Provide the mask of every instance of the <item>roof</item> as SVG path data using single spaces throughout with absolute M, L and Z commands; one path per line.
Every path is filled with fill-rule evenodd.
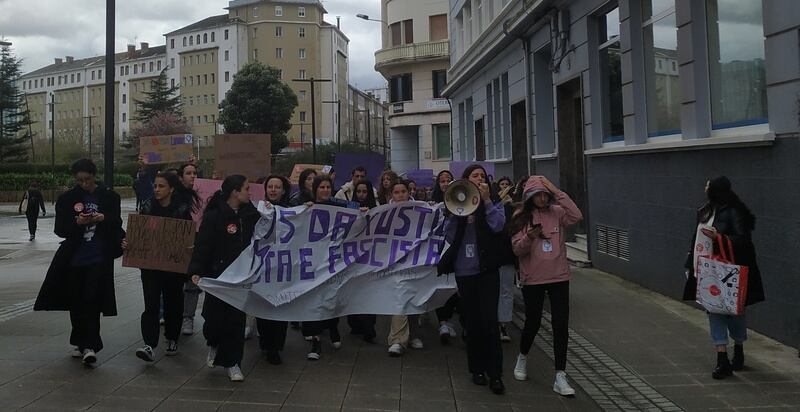
M 93 57 L 73 60 L 72 62 L 63 62 L 59 64 L 52 64 L 28 73 L 23 74 L 20 78 L 26 78 L 67 71 L 83 69 L 89 67 L 104 67 L 105 63 L 105 55 Z M 145 52 L 140 49 L 136 50 L 131 58 L 128 57 L 128 52 L 126 51 L 115 54 L 115 64 L 118 63 L 152 57 L 160 55 L 166 55 L 166 45 L 161 46 L 149 47 Z
M 233 0 L 229 2 L 228 9 L 254 4 L 263 3 L 291 4 L 303 4 L 316 6 L 322 9 L 323 13 L 327 13 L 327 11 L 319 0 L 254 0 Z
M 164 35 L 167 36 L 190 32 L 211 28 L 222 26 L 228 24 L 230 20 L 229 14 L 218 15 L 209 17 L 186 26 L 171 32 Z

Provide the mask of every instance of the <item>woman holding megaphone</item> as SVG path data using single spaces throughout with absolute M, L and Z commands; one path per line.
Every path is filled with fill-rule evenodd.
M 497 314 L 499 290 L 499 276 L 498 269 L 502 263 L 499 258 L 503 253 L 498 249 L 503 247 L 504 243 L 498 240 L 504 228 L 506 218 L 502 203 L 493 203 L 490 196 L 490 189 L 487 182 L 485 169 L 481 165 L 474 164 L 467 167 L 461 177 L 478 187 L 479 199 L 472 196 L 452 196 L 457 199 L 466 197 L 464 205 L 455 207 L 459 212 L 477 205 L 477 209 L 466 217 L 460 213 L 450 216 L 445 224 L 445 238 L 450 246 L 440 261 L 439 273 L 454 273 L 466 320 L 468 366 L 474 385 L 488 385 L 495 394 L 503 394 L 505 389 L 502 379 L 502 349 L 497 323 L 498 319 Z M 445 203 L 449 202 L 447 193 Z M 458 186 L 452 186 L 457 190 Z

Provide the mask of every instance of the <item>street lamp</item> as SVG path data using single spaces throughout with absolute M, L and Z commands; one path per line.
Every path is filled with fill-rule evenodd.
M 387 25 L 388 27 L 388 23 L 386 21 L 378 19 L 372 19 L 368 17 L 370 16 L 363 14 L 357 14 L 356 17 L 365 20 L 370 21 L 374 21 L 381 22 Z

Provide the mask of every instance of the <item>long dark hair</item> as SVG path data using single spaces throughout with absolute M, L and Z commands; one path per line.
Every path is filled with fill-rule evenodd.
M 312 194 L 314 202 L 318 202 L 317 197 L 317 191 L 319 187 L 322 183 L 326 181 L 330 183 L 331 189 L 331 197 L 333 197 L 333 182 L 329 175 L 325 174 L 318 174 L 314 179 L 312 186 Z
M 270 180 L 275 179 L 280 179 L 283 190 L 283 194 L 276 204 L 283 206 L 288 206 L 289 204 L 291 187 L 287 178 L 283 176 L 273 174 L 269 176 L 264 180 L 263 184 L 265 192 L 265 196 L 266 200 L 269 200 L 266 193 L 267 189 L 267 185 Z
M 155 178 L 163 178 L 173 190 L 171 197 L 171 203 L 180 204 L 185 204 L 191 211 L 195 211 L 199 209 L 200 199 L 195 191 L 184 186 L 180 178 L 175 173 L 161 172 L 156 174 Z
M 235 190 L 241 191 L 247 181 L 246 176 L 235 174 L 229 176 L 224 179 L 220 190 L 216 191 L 207 201 L 206 212 L 218 209 L 221 203 L 227 201 L 230 197 L 231 193 Z
M 399 179 L 397 173 L 391 170 L 385 170 L 380 176 L 379 183 L 379 187 L 378 191 L 379 201 L 383 204 L 388 202 L 391 198 L 392 187 L 393 187 L 395 182 Z M 383 178 L 388 175 L 389 176 L 391 183 L 388 189 L 383 187 Z
M 472 172 L 477 169 L 481 169 L 484 173 L 485 177 L 485 182 L 488 183 L 488 176 L 485 169 L 482 165 L 478 164 L 472 164 L 468 166 L 467 166 L 462 173 L 461 179 L 468 179 Z
M 301 195 L 304 193 L 310 198 L 312 199 L 314 198 L 313 193 L 310 193 L 305 187 L 305 182 L 308 176 L 313 173 L 316 178 L 317 171 L 310 168 L 306 168 L 300 173 L 298 183 L 299 191 Z
M 732 185 L 729 179 L 725 176 L 720 176 L 709 180 L 708 185 L 707 197 L 708 201 L 701 209 L 701 213 L 703 221 L 707 221 L 715 209 L 725 206 L 736 208 L 743 216 L 745 227 L 750 231 L 755 230 L 755 225 L 756 217 L 732 189 Z
M 452 182 L 453 178 L 453 174 L 448 170 L 443 170 L 438 173 L 434 182 L 433 193 L 432 191 L 431 200 L 438 203 L 444 201 L 444 191 L 440 188 L 439 183 L 440 178 L 444 173 L 449 174 Z
M 364 207 L 373 208 L 377 206 L 377 202 L 375 196 L 374 189 L 372 184 L 369 180 L 365 179 L 361 179 L 354 185 L 353 192 L 353 200 L 358 202 L 360 207 Z M 363 201 L 358 201 L 356 196 L 356 192 L 359 185 L 365 185 L 367 188 L 367 198 Z

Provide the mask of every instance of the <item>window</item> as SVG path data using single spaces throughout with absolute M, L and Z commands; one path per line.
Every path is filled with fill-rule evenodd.
M 209 34 L 205 33 L 203 35 L 203 42 L 204 44 L 208 43 L 208 35 Z
M 124 76 L 124 66 L 120 66 L 120 76 Z M 61 84 L 61 79 L 59 75 L 59 79 L 58 84 Z
M 197 34 L 196 37 L 196 41 L 197 45 L 200 45 L 200 34 Z
M 129 75 L 129 72 L 130 66 L 127 66 L 126 64 L 125 69 L 125 75 Z
M 276 26 L 275 29 L 275 36 L 278 37 L 282 37 L 283 35 L 283 33 L 282 26 Z
M 77 73 L 77 82 L 81 82 L 81 73 Z
M 122 113 L 122 122 L 125 123 L 127 119 L 126 113 Z
M 433 98 L 441 98 L 442 96 L 441 92 L 447 84 L 446 70 L 438 70 L 432 72 L 433 88 Z
M 170 61 L 170 68 L 174 69 L 175 67 L 175 58 L 171 58 Z
M 98 69 L 98 79 L 102 79 L 102 74 L 103 72 L 101 68 L 99 71 Z
M 203 58 L 203 64 L 206 64 L 208 60 L 207 59 L 207 54 L 204 53 L 202 56 Z
M 299 49 L 299 53 L 298 55 L 299 59 L 306 59 L 306 52 L 305 48 L 301 48 Z
M 450 126 L 447 124 L 438 124 L 433 126 L 433 132 L 434 142 L 433 146 L 434 150 L 433 157 L 437 160 L 448 159 L 451 157 Z
M 391 103 L 413 100 L 412 93 L 412 74 L 404 74 L 390 78 L 389 83 L 389 98 Z
M 300 101 L 305 101 L 306 97 L 306 92 L 305 90 L 301 90 L 300 92 L 299 90 L 298 99 Z
M 194 78 L 193 76 L 189 76 L 189 86 L 193 86 L 194 84 Z
M 226 71 L 224 74 L 224 76 L 225 82 L 229 82 L 230 81 L 229 72 L 230 71 Z
M 391 46 L 398 46 L 402 44 L 402 40 L 401 33 L 402 30 L 400 22 L 390 24 L 389 29 L 391 36 Z
M 204 79 L 203 83 L 204 85 L 208 84 L 208 75 L 206 74 L 203 75 L 203 81 Z
M 125 104 L 126 104 L 127 100 L 127 96 L 126 94 L 122 94 L 122 103 Z
M 679 133 L 680 129 L 680 97 L 679 74 L 677 70 L 677 32 L 674 0 L 646 0 L 642 2 L 645 77 L 647 105 L 648 133 L 650 137 Z M 664 66 L 663 62 L 671 63 Z
M 430 41 L 437 41 L 444 40 L 448 39 L 447 14 L 440 14 L 442 15 L 429 16 L 429 31 Z
M 95 80 L 95 71 L 93 71 L 95 70 L 91 71 L 91 80 Z
M 215 73 L 211 73 L 211 83 L 214 84 L 215 82 Z
M 278 69 L 278 75 L 279 79 L 283 79 L 284 75 L 283 74 L 283 69 Z
M 189 106 L 193 106 L 194 104 L 194 98 L 193 96 L 189 96 Z
M 187 38 L 185 37 L 183 37 L 183 42 L 182 42 L 184 47 L 187 46 Z
M 141 73 L 144 73 L 146 68 L 146 64 L 145 63 L 141 63 Z
M 204 104 L 207 104 L 205 105 L 209 104 L 208 95 L 204 95 L 203 98 L 204 96 Z
M 299 118 L 300 122 L 305 122 L 306 120 L 306 112 L 304 111 L 300 111 L 299 114 Z
M 621 54 L 619 36 L 620 25 L 619 20 L 619 7 L 599 16 L 599 50 L 601 77 L 603 117 L 603 143 L 625 140 L 624 139 L 621 65 L 620 60 Z
M 284 15 L 283 14 L 282 6 L 275 6 L 275 16 L 276 16 L 280 17 Z
M 253 59 L 257 59 L 258 57 L 258 49 L 254 49 L 253 52 Z
M 216 102 L 215 94 L 211 94 L 210 99 L 211 103 L 213 104 L 217 103 Z
M 252 16 L 254 17 L 258 17 L 258 7 L 253 7 L 252 12 Z
M 276 48 L 276 53 L 275 55 L 276 59 L 282 59 L 283 57 L 283 49 L 281 48 Z
M 299 27 L 298 30 L 298 37 L 303 38 L 305 37 L 305 28 L 303 27 Z
M 161 72 L 162 64 L 160 60 L 158 60 L 157 63 L 157 71 Z
M 171 86 L 169 87 L 174 88 L 175 88 L 175 79 L 173 78 L 171 79 L 170 80 L 170 84 Z
M 299 78 L 301 79 L 305 79 L 306 77 L 306 70 L 302 69 L 300 70 L 299 71 Z
M 305 7 L 298 7 L 298 17 L 305 17 L 306 15 L 306 11 Z
M 170 48 L 173 49 L 175 48 L 175 39 L 171 39 L 170 42 Z
M 228 40 L 229 38 L 229 31 L 230 30 L 226 29 L 224 31 L 224 40 Z
M 151 73 L 154 69 L 154 62 L 150 61 L 152 62 L 149 62 L 149 70 Z
M 70 75 L 70 83 L 75 83 L 75 75 L 74 73 Z
M 229 50 L 225 50 L 224 53 L 224 59 L 225 61 L 229 61 Z
M 254 27 L 252 31 L 252 38 L 255 39 L 257 38 L 257 28 Z
M 196 76 L 196 83 L 198 86 L 202 83 L 200 81 L 201 78 L 199 74 L 197 75 Z
M 215 32 L 211 32 L 210 40 L 211 42 L 215 42 Z
M 411 44 L 414 42 L 413 33 L 413 20 L 409 19 L 410 20 L 404 20 L 403 22 L 404 34 L 405 44 Z
M 189 44 L 190 46 L 194 44 L 194 40 L 193 42 L 194 37 L 193 36 L 189 36 Z
M 706 2 L 711 98 L 712 128 L 719 129 L 764 123 L 768 121 L 766 89 L 765 58 L 762 7 L 762 2 L 743 2 L 728 0 L 710 0 Z

